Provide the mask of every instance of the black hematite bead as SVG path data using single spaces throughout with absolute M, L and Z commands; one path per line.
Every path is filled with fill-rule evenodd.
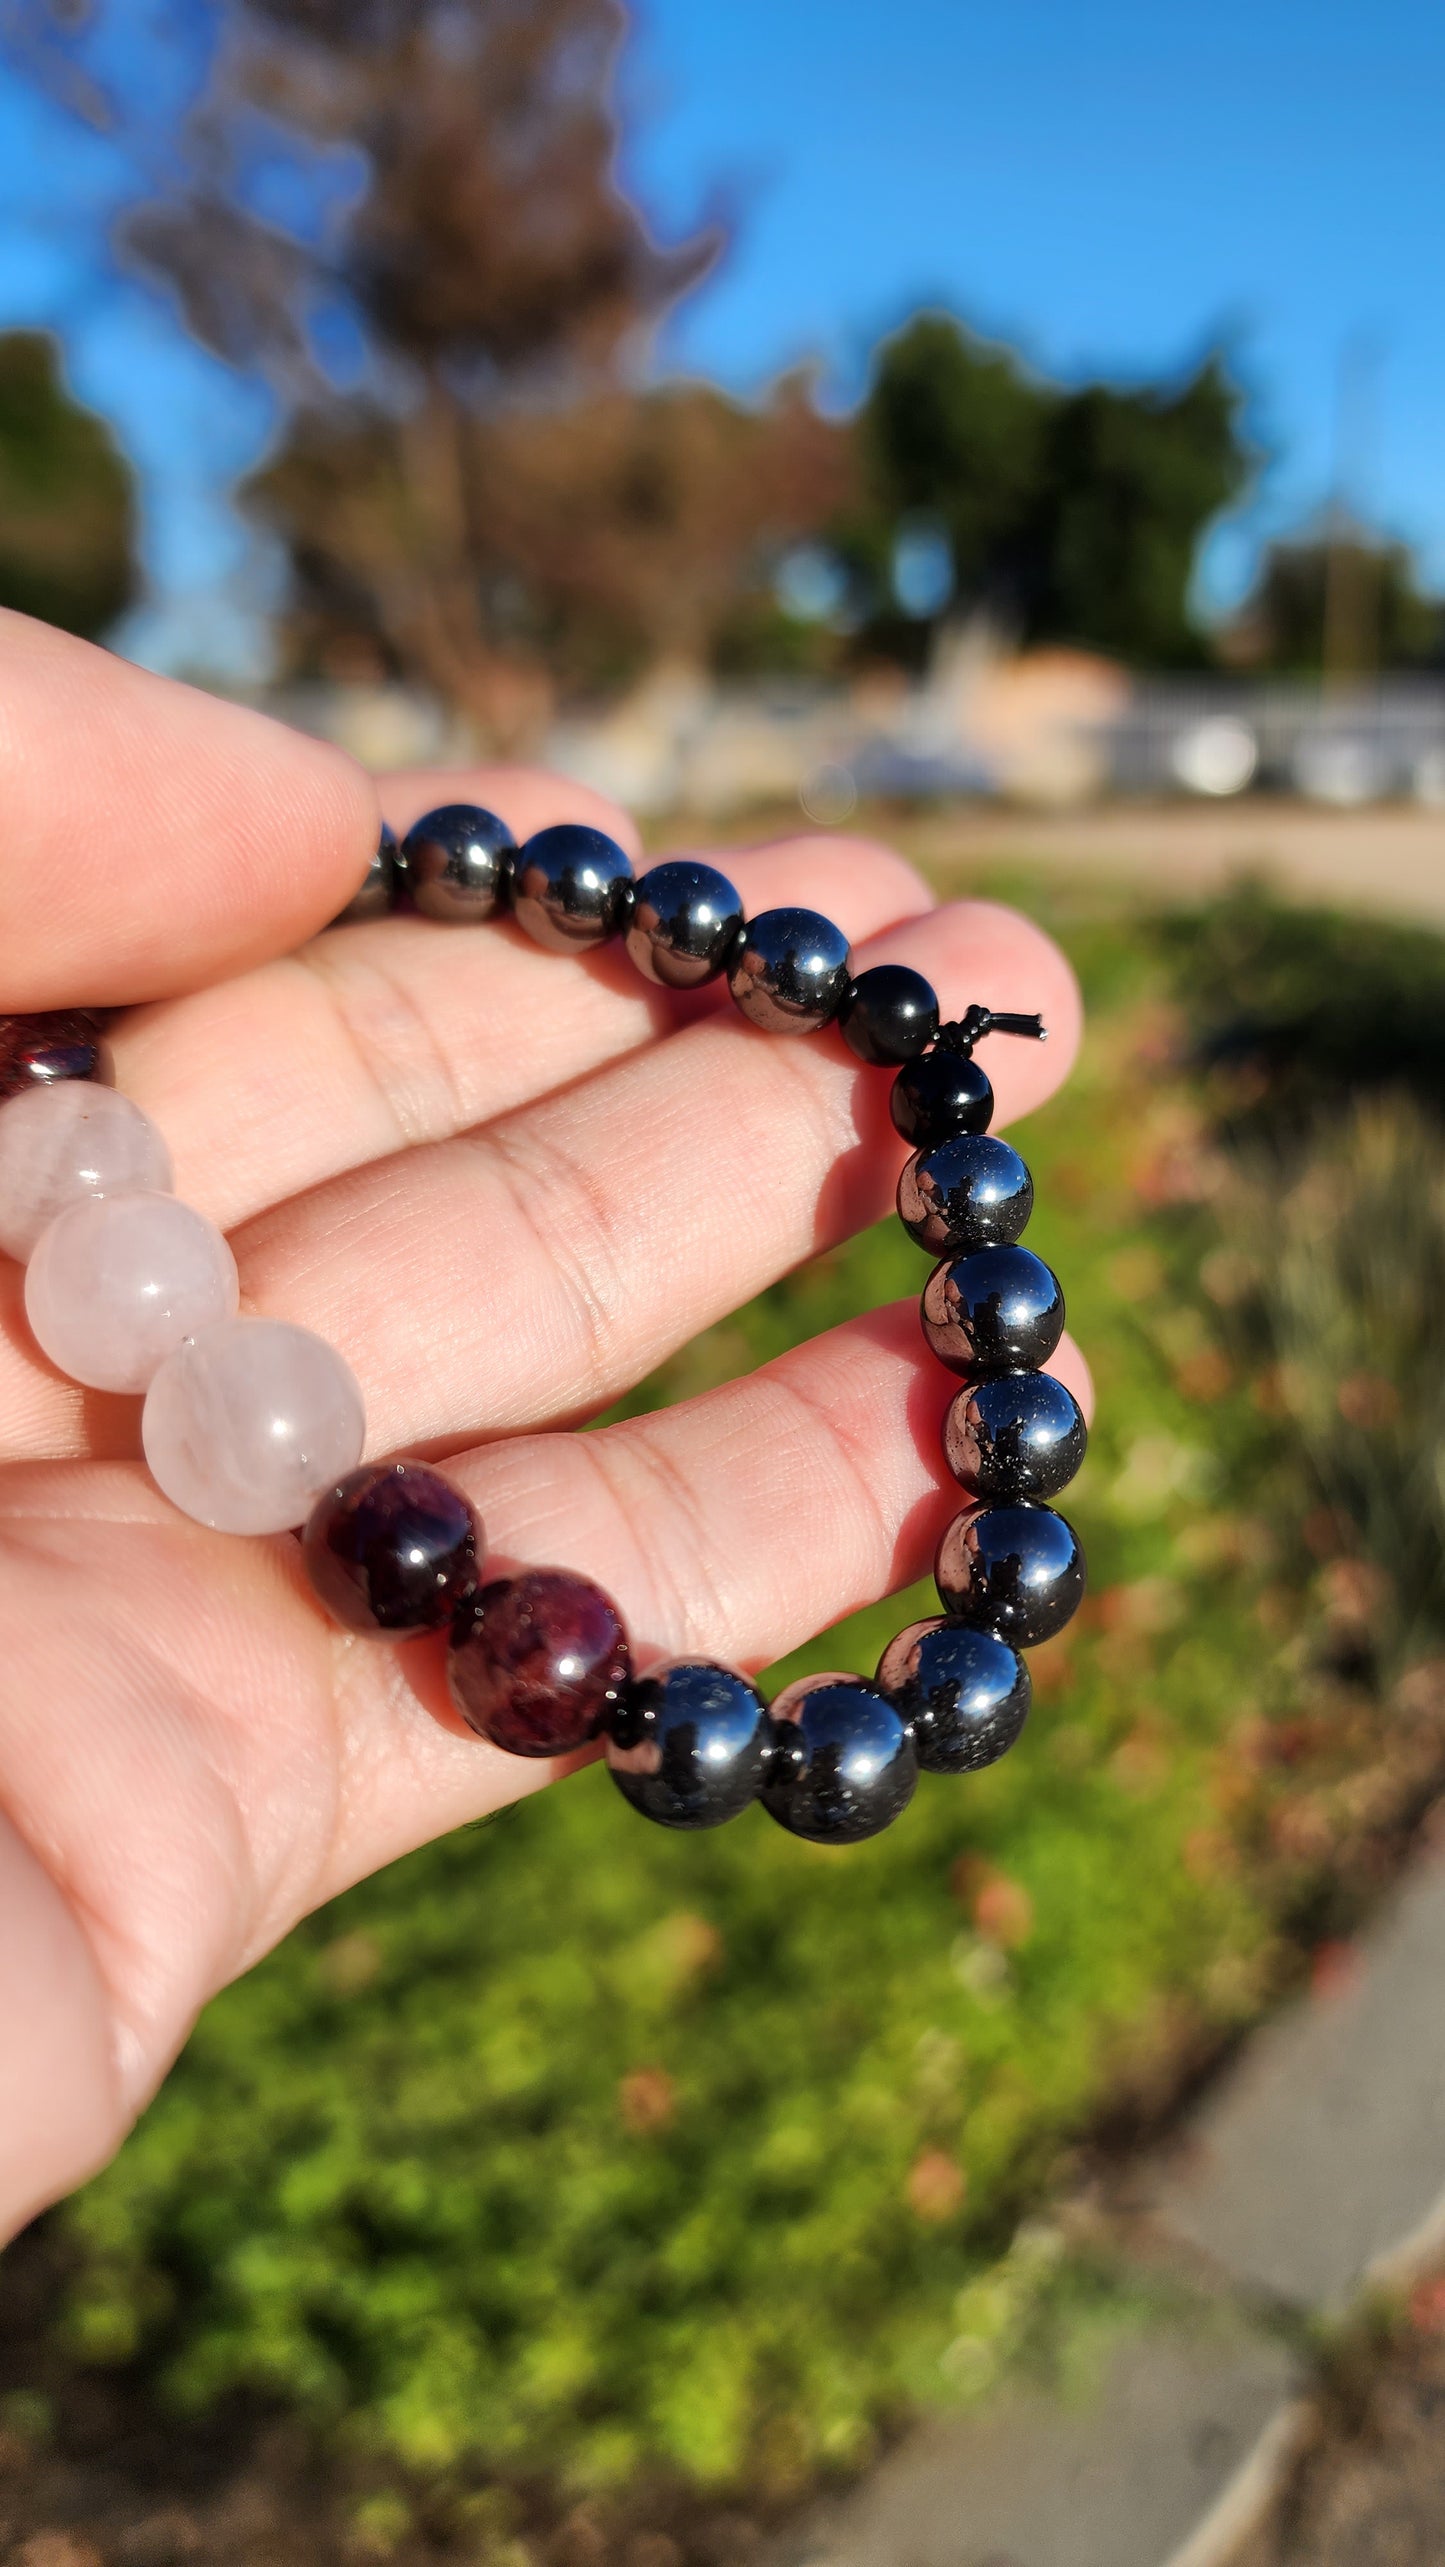
M 407 833 L 401 851 L 401 874 L 412 905 L 421 914 L 439 923 L 466 924 L 485 922 L 506 900 L 517 852 L 514 834 L 498 816 L 478 806 L 455 804 L 436 808 L 419 818 Z
M 970 1495 L 980 1500 L 1047 1499 L 1061 1491 L 1077 1473 L 1087 1449 L 1087 1429 L 1077 1402 L 1063 1384 L 1047 1373 L 1023 1370 L 966 1384 L 953 1399 L 944 1422 L 943 1447 L 949 1470 Z
M 901 1175 L 897 1198 L 898 1215 L 916 1243 L 936 1256 L 1013 1243 L 1022 1233 L 1033 1209 L 1034 1192 L 1031 1174 L 1019 1154 L 1004 1140 L 987 1133 L 962 1133 L 936 1145 L 907 1163 Z
M 750 922 L 729 973 L 729 987 L 740 1012 L 753 1024 L 770 1033 L 803 1034 L 818 1030 L 834 1017 L 849 985 L 849 946 L 841 931 L 823 916 L 805 909 L 788 907 L 766 911 Z
M 481 1530 L 465 1496 L 439 1474 L 417 1461 L 362 1465 L 321 1497 L 302 1536 L 305 1563 L 314 1591 L 335 1619 L 351 1631 L 395 1637 L 443 1627 L 476 1584 Z
M 114 1084 L 114 1070 L 109 1048 L 101 1034 L 102 1017 L 97 1012 L 79 1009 L 0 1017 L 0 1102 L 33 1086 L 85 1079 L 108 1085 Z
M 515 859 L 513 910 L 519 924 L 536 943 L 554 951 L 572 951 L 601 944 L 628 926 L 634 895 L 632 866 L 623 849 L 602 831 L 579 823 L 562 823 L 542 830 L 526 841 Z
M 398 847 L 396 835 L 383 821 L 377 847 L 365 876 L 352 898 L 331 923 L 338 925 L 367 921 L 391 913 L 396 898 Z
M 1043 1261 L 1021 1245 L 983 1249 L 940 1264 L 931 1275 L 922 1296 L 922 1325 L 930 1347 L 946 1368 L 971 1378 L 1042 1367 L 1057 1345 L 1065 1323 L 1064 1297 L 1057 1278 Z
M 566 1571 L 536 1569 L 490 1583 L 462 1604 L 455 1617 L 448 1657 L 448 1680 L 453 1702 L 470 1727 L 509 1753 L 539 1758 L 570 1752 L 593 1738 L 623 1694 L 630 1677 L 630 1656 L 621 1620 L 607 1595 L 591 1581 Z
M 983 1768 L 1003 1755 L 1019 1737 L 1031 1703 L 1031 1683 L 1025 1662 L 1014 1648 L 994 1634 L 946 1619 L 916 1622 L 895 1636 L 880 1660 L 876 1681 L 911 1724 L 920 1770 L 953 1775 Z
M 767 1771 L 773 1744 L 772 1726 L 764 1699 L 743 1675 L 711 1661 L 677 1661 L 636 1680 L 607 1719 L 605 1755 L 614 1783 L 633 1808 L 652 1821 L 681 1831 L 711 1828 L 734 1818 L 755 1799 Z
M 1065 1518 L 1041 1504 L 1021 1502 L 974 1507 L 954 1519 L 941 1539 L 934 1572 L 946 1614 L 996 1634 L 1018 1647 L 1029 1647 L 1052 1637 L 1071 1618 L 1083 1595 L 1087 1578 L 1084 1556 L 1077 1534 Z
M 988 1077 L 975 1060 L 939 1046 L 904 1068 L 892 1085 L 891 1115 L 898 1132 L 915 1147 L 926 1148 L 959 1132 L 983 1132 L 989 1127 L 994 1107 L 994 1093 Z
M 885 964 L 868 969 L 849 985 L 838 1011 L 839 1026 L 850 1049 L 864 1062 L 878 1067 L 914 1061 L 937 1036 L 940 1004 L 932 987 L 921 974 L 903 965 Z
M 640 972 L 655 983 L 674 989 L 689 989 L 708 983 L 728 966 L 741 939 L 744 907 L 736 888 L 715 868 L 694 860 L 672 860 L 651 868 L 637 883 L 631 923 L 626 932 L 627 952 Z
M 882 1831 L 903 1811 L 915 1790 L 918 1768 L 910 1730 L 897 1706 L 862 1679 L 845 1673 L 804 1678 L 786 1689 L 772 1704 L 774 1752 L 759 1798 L 771 1816 L 788 1831 L 817 1844 L 857 1843 Z

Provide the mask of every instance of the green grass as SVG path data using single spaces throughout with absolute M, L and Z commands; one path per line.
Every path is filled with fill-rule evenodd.
M 79 2264 L 65 2324 L 80 2358 L 148 2364 L 164 2397 L 192 2410 L 238 2389 L 274 2395 L 318 2425 L 424 2472 L 483 2466 L 596 2486 L 651 2472 L 783 2492 L 820 2468 L 858 2462 L 890 2416 L 976 2388 L 1011 2339 L 1046 2258 L 1008 2241 L 1081 2134 L 1103 2119 L 1150 2113 L 1193 2059 L 1258 2010 L 1281 1974 L 1281 1928 L 1319 1911 L 1333 1809 L 1321 1771 L 1374 1752 L 1370 1726 L 1292 1741 L 1287 1771 L 1262 1745 L 1299 1706 L 1302 1658 L 1283 1545 L 1255 1510 L 1282 1433 L 1222 1354 L 1199 1270 L 1217 1164 L 1199 1081 L 1171 1067 L 1173 967 L 1155 937 L 1107 915 L 1063 920 L 1091 997 L 1092 1035 L 1078 1080 L 1023 1130 L 1041 1205 L 1030 1237 L 1062 1274 L 1100 1395 L 1092 1453 L 1070 1503 L 1090 1550 L 1094 1591 L 1076 1631 L 1039 1654 L 1037 1707 L 1013 1756 L 967 1783 L 927 1779 L 899 1828 L 846 1858 L 797 1845 L 756 1812 L 714 1837 L 676 1840 L 639 1826 L 599 1771 L 402 1863 L 337 1903 L 209 2009 L 169 2083 L 116 2165 L 63 2216 Z M 892 1224 L 808 1268 L 676 1359 L 641 1398 L 689 1393 L 858 1308 L 918 1287 L 922 1261 Z M 788 1665 L 871 1665 L 914 1601 L 892 1599 L 822 1638 Z M 1326 1829 L 1293 1843 L 1278 1814 L 1307 1785 Z

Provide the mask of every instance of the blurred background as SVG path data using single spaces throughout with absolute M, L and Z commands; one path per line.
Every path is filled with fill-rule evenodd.
M 1076 1498 L 1094 1583 L 1079 1623 L 1036 1656 L 1036 1708 L 1018 1753 L 962 1790 L 923 1789 L 905 1827 L 837 1866 L 747 1819 L 718 1839 L 646 1842 L 598 1774 L 415 1858 L 337 1904 L 215 2005 L 120 2163 L 11 2251 L 0 2309 L 0 2555 L 40 2567 L 443 2558 L 506 2567 L 749 2567 L 821 2489 L 860 2479 L 920 2413 L 977 2411 L 1018 2377 L 1083 2378 L 1137 2318 L 1141 2283 L 1106 2215 L 1112 2188 L 1267 2016 L 1349 1983 L 1359 1928 L 1428 1833 L 1445 1771 L 1445 333 L 1439 284 L 1445 25 L 1418 0 L 1216 0 L 1212 9 L 872 0 L 654 0 L 633 19 L 611 0 L 0 0 L 0 601 L 339 740 L 373 765 L 494 753 L 549 760 L 631 804 L 658 847 L 846 824 L 893 838 L 939 882 L 1015 899 L 1062 937 L 1086 984 L 1092 1028 L 1078 1080 L 1030 1125 L 1039 1250 L 1060 1268 L 1099 1385 L 1099 1424 Z M 1372 2315 L 1268 2559 L 1438 2561 L 1445 2452 L 1391 2446 L 1375 2387 L 1435 2378 L 1445 2291 L 1425 2283 Z M 921 1278 L 894 1224 L 807 1268 L 676 1358 L 629 1406 L 686 1396 Z M 1349 2495 L 1365 2441 L 1418 2511 L 1419 2546 L 1364 2547 Z M 789 1663 L 873 1667 L 897 1599 Z

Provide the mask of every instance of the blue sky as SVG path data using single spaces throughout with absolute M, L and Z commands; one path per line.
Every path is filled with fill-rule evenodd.
M 1062 378 L 1098 370 L 1128 380 L 1175 370 L 1222 336 L 1252 394 L 1251 425 L 1271 458 L 1238 525 L 1215 538 L 1206 571 L 1214 597 L 1238 587 L 1258 539 L 1317 505 L 1335 468 L 1342 349 L 1355 347 L 1346 455 L 1356 503 L 1419 546 L 1429 574 L 1445 587 L 1445 15 L 1437 0 L 1207 0 L 729 0 L 647 0 L 624 66 L 633 127 L 628 172 L 664 230 L 682 227 L 718 186 L 740 205 L 739 235 L 726 266 L 673 323 L 663 357 L 749 390 L 801 356 L 819 359 L 836 398 L 856 389 L 869 345 L 920 300 L 946 301 Z M 258 452 L 268 431 L 265 400 L 189 351 L 161 309 L 136 290 L 96 294 L 94 244 L 114 182 L 100 153 L 77 144 L 0 75 L 0 322 L 51 321 L 63 331 L 76 387 L 115 417 L 144 474 L 149 565 L 160 603 L 136 638 L 146 655 L 243 654 L 255 597 L 237 589 L 243 554 L 223 500 L 226 478 Z

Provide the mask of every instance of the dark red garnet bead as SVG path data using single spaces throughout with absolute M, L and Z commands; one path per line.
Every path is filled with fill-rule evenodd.
M 464 1495 L 438 1473 L 415 1460 L 363 1465 L 323 1495 L 314 1508 L 303 1535 L 304 1560 L 314 1591 L 337 1622 L 351 1631 L 402 1637 L 450 1624 L 458 1604 L 476 1588 L 482 1531 Z
M 73 1079 L 94 1079 L 106 1084 L 114 1083 L 110 1052 L 102 1037 L 102 1016 L 89 1010 L 67 1010 L 28 1015 L 0 1016 L 0 1102 L 34 1085 Z
M 533 1569 L 489 1584 L 462 1604 L 455 1618 L 448 1657 L 448 1683 L 457 1710 L 473 1730 L 510 1754 L 544 1758 L 567 1753 L 590 1741 L 623 1695 L 631 1672 L 626 1635 L 614 1606 L 600 1588 L 584 1577 L 556 1569 Z

